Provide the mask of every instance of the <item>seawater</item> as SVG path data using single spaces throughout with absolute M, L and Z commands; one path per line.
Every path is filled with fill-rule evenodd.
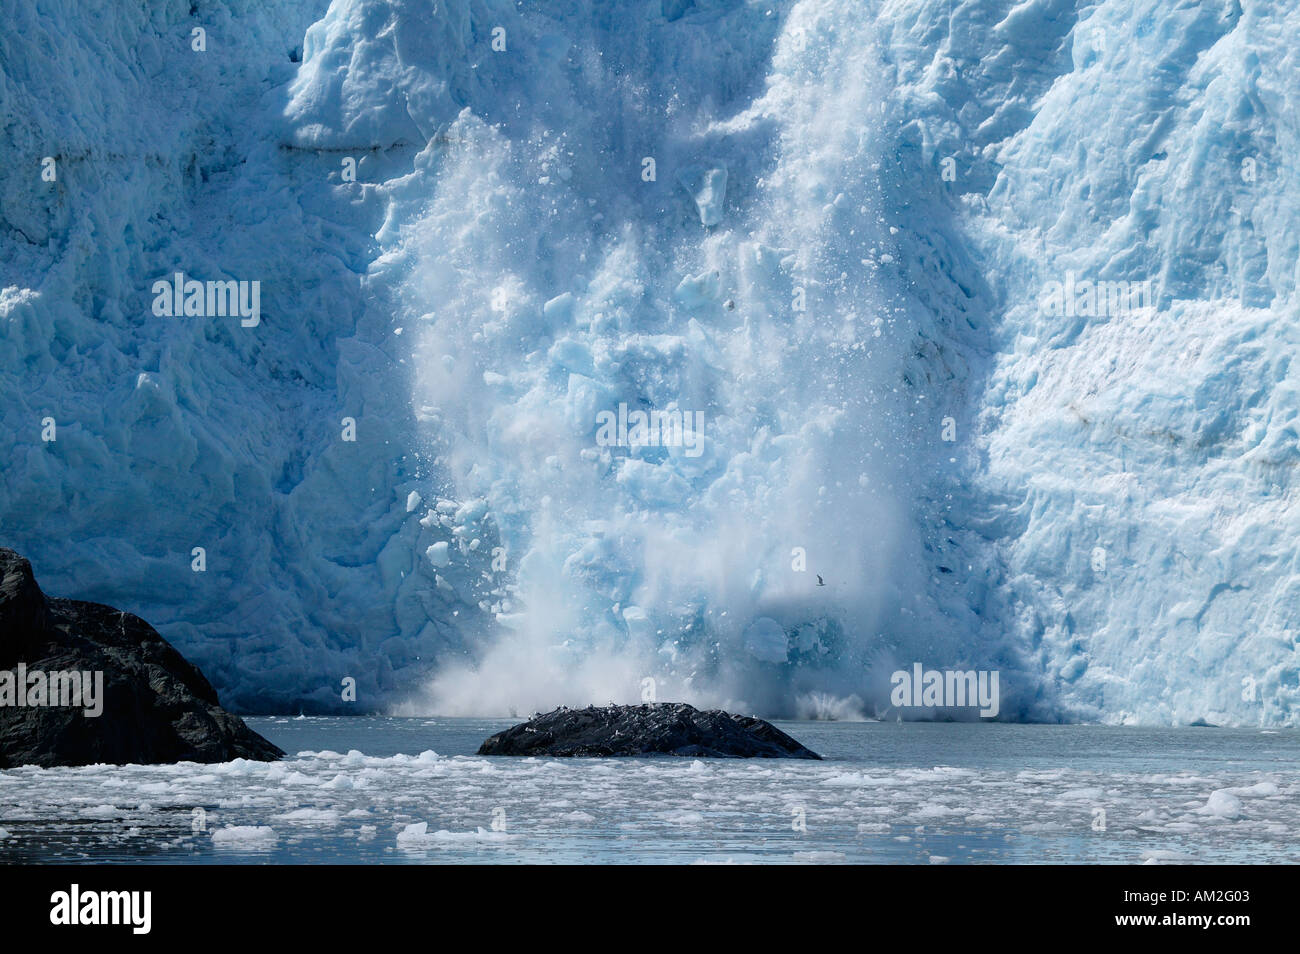
M 779 760 L 479 758 L 473 754 L 482 740 L 513 720 L 357 717 L 248 719 L 249 724 L 291 754 L 281 763 L 21 769 L 0 772 L 0 862 L 271 863 L 993 863 L 1300 862 L 1300 731 L 1288 730 L 927 723 L 790 722 L 779 727 L 826 757 L 822 762 Z

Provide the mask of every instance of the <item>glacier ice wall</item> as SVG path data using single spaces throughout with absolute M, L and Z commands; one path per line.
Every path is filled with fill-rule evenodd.
M 303 36 L 325 5 L 150 3 L 146 12 L 122 3 L 18 3 L 0 31 L 3 246 L 0 300 L 0 429 L 7 452 L 0 489 L 0 526 L 5 541 L 29 555 L 49 592 L 106 602 L 144 615 L 205 670 L 230 706 L 277 711 L 340 705 L 341 679 L 356 678 L 361 700 L 377 700 L 438 651 L 455 652 L 474 621 L 454 628 L 456 607 L 435 592 L 406 581 L 392 556 L 406 513 L 394 503 L 416 479 L 420 450 L 402 363 L 389 322 L 369 315 L 362 281 L 383 209 L 364 194 L 337 194 L 328 179 L 340 169 L 337 155 L 297 148 L 284 115 L 288 87 L 301 65 Z M 179 271 L 199 280 L 261 281 L 261 323 L 246 329 L 237 318 L 158 318 L 153 313 L 152 283 Z M 397 615 L 411 603 L 428 607 L 424 629 L 402 629 Z M 343 442 L 344 417 L 360 421 L 355 442 Z M 41 179 L 44 157 L 54 158 L 55 181 Z M 204 550 L 205 572 L 193 572 L 194 548 Z M 46 419 L 57 429 L 44 441 Z
M 717 0 L 518 5 L 492 0 L 338 0 L 325 4 L 20 4 L 0 37 L 5 172 L 0 183 L 0 431 L 10 449 L 0 484 L 0 536 L 31 555 L 51 591 L 111 602 L 145 615 L 207 671 L 228 703 L 246 709 L 339 708 L 339 680 L 356 678 L 361 706 L 478 714 L 642 696 L 643 691 L 782 714 L 851 716 L 885 711 L 889 672 L 901 665 L 1000 669 L 1004 718 L 1293 723 L 1298 690 L 1291 469 L 1300 439 L 1288 363 L 1295 352 L 1297 16 L 1282 4 L 908 0 L 751 3 Z M 262 280 L 263 322 L 153 316 L 150 283 L 179 269 L 196 278 Z M 701 412 L 703 450 L 601 446 L 595 415 L 619 408 Z M 1044 288 L 1075 281 L 1150 283 L 1152 303 L 1107 310 L 1046 307 Z M 40 159 L 57 157 L 57 183 L 41 182 Z M 207 30 L 207 51 L 192 50 L 193 27 Z
M 1295 384 L 1297 243 L 1295 46 L 1300 15 L 1285 3 L 1101 4 L 1023 3 L 990 18 L 969 4 L 935 54 L 933 24 L 897 3 L 888 41 L 902 72 L 930 71 L 932 89 L 961 108 L 924 122 L 927 146 L 969 170 L 964 226 L 999 303 L 995 359 L 978 401 L 980 460 L 971 474 L 1006 576 L 997 623 L 1039 659 L 1059 698 L 1081 717 L 1131 722 L 1294 723 L 1298 693 L 1295 466 L 1297 447 Z M 1152 301 L 1116 308 L 1080 299 L 1069 313 L 1043 298 L 1071 281 L 1148 283 Z M 1002 70 L 1032 44 L 1052 53 L 1035 58 L 1044 74 Z M 961 53 L 973 33 L 988 50 L 977 65 Z

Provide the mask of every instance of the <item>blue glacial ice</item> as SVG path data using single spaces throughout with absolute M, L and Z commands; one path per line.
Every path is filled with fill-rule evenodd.
M 341 710 L 340 680 L 356 678 L 360 707 L 472 715 L 656 696 L 803 717 L 888 715 L 889 672 L 911 664 L 1001 671 L 1002 718 L 1151 723 L 1295 724 L 1300 718 L 1300 509 L 1290 483 L 1300 454 L 1300 391 L 1289 366 L 1298 344 L 1300 12 L 1283 3 L 1038 0 L 629 0 L 519 6 L 498 0 L 157 3 L 146 13 L 117 2 L 17 2 L 0 35 L 0 435 L 8 452 L 0 485 L 0 542 L 26 552 L 49 593 L 105 601 L 144 615 L 206 671 L 228 704 L 250 711 Z M 261 281 L 262 319 L 154 317 L 151 284 L 179 270 L 200 279 Z M 613 446 L 597 441 L 597 414 L 619 409 L 704 414 L 699 447 Z M 1146 283 L 1151 301 L 1113 300 L 1115 286 Z M 1068 287 L 1071 300 L 1053 308 L 1044 289 Z

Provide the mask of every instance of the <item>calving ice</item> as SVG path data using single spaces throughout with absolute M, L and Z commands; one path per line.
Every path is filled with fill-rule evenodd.
M 980 717 L 994 718 L 1000 710 L 999 691 L 999 671 L 925 670 L 921 663 L 914 663 L 911 672 L 904 670 L 895 671 L 891 677 L 891 704 L 899 708 L 972 708 L 978 706 Z
M 617 412 L 605 409 L 596 414 L 597 431 L 596 440 L 598 446 L 641 447 L 650 446 L 683 447 L 686 457 L 699 457 L 703 451 L 704 412 L 700 411 L 664 410 L 628 410 L 627 403 L 620 403 Z
M 103 710 L 103 671 L 57 671 L 48 673 L 41 670 L 28 670 L 24 663 L 19 662 L 14 670 L 0 670 L 0 707 L 61 707 L 82 708 L 84 717 L 95 718 L 101 715 Z
M 56 891 L 51 896 L 50 923 L 57 926 L 73 926 L 130 925 L 136 935 L 149 934 L 151 929 L 151 891 L 81 891 L 79 884 L 73 883 L 68 891 Z
M 155 296 L 152 307 L 153 315 L 160 317 L 222 317 L 239 315 L 242 327 L 256 327 L 260 322 L 260 280 L 201 281 L 187 278 L 183 272 L 175 272 L 171 280 L 159 279 L 153 283 L 152 292 Z

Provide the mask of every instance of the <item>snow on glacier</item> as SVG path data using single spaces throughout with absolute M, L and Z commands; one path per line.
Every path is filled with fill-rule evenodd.
M 901 666 L 1001 669 L 1003 718 L 1294 723 L 1300 694 L 1291 473 L 1300 447 L 1290 356 L 1296 352 L 1296 13 L 1279 4 L 965 0 L 581 3 L 523 8 L 496 0 L 336 0 L 332 4 L 162 3 L 150 15 L 113 4 L 19 4 L 0 39 L 0 140 L 10 161 L 0 182 L 0 428 L 11 451 L 0 487 L 0 541 L 30 554 L 48 592 L 106 601 L 144 615 L 206 671 L 228 703 L 245 709 L 338 708 L 340 679 L 357 678 L 361 706 L 478 714 L 639 697 L 645 692 L 784 714 L 859 716 L 885 711 L 889 672 Z M 152 317 L 149 285 L 179 269 L 197 278 L 262 280 L 263 323 Z M 598 445 L 596 414 L 619 408 L 705 413 L 703 450 Z M 1150 282 L 1155 306 L 1102 315 L 1051 314 L 1042 290 L 1070 273 L 1089 281 Z M 59 155 L 57 186 L 39 182 L 39 159 Z M 208 30 L 208 53 L 190 49 L 192 26 Z M 191 572 L 192 548 L 206 548 L 206 573 Z M 57 442 L 40 441 L 45 416 L 59 423 Z

